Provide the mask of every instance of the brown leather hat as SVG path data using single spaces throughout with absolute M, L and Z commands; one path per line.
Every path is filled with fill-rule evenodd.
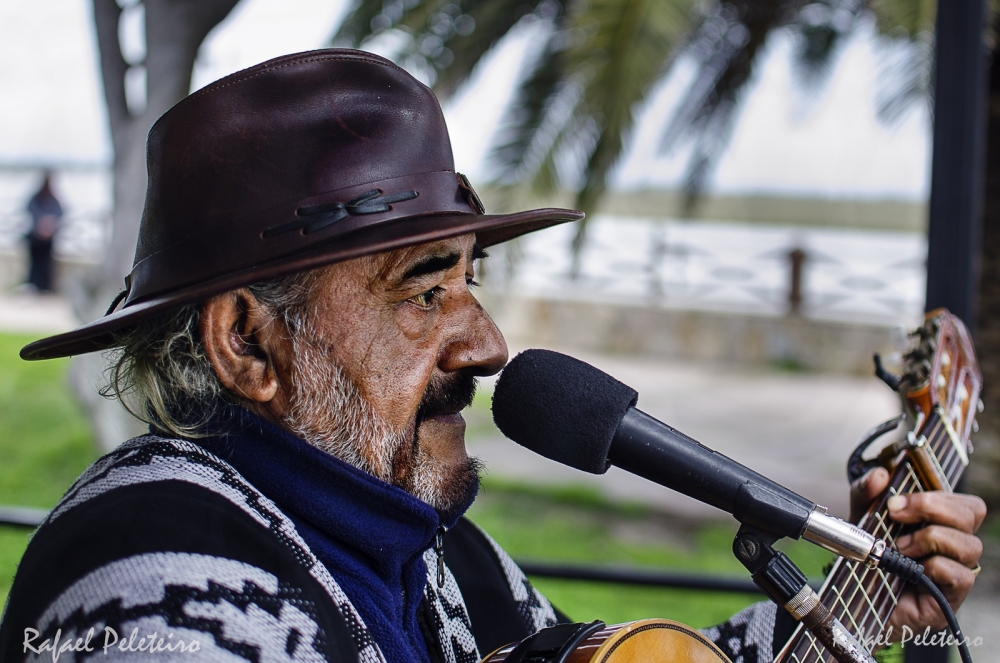
M 160 313 L 254 282 L 369 254 L 475 232 L 480 246 L 489 246 L 541 228 L 583 218 L 583 212 L 560 209 L 540 209 L 504 215 L 487 215 L 467 179 L 454 171 L 453 155 L 442 111 L 432 91 L 391 62 L 363 51 L 328 49 L 280 57 L 225 77 L 179 102 L 153 125 L 147 140 L 148 186 L 133 268 L 127 279 L 122 308 L 78 329 L 31 343 L 20 351 L 23 359 L 44 359 L 113 348 L 115 332 Z

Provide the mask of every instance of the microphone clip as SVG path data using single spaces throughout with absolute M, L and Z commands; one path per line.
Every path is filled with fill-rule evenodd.
M 788 556 L 772 547 L 778 537 L 744 524 L 739 529 L 733 543 L 734 554 L 749 571 L 754 582 L 771 600 L 788 611 L 797 621 L 801 621 L 832 654 L 841 663 L 875 663 L 874 659 L 867 650 L 825 606 L 813 588 L 809 586 L 806 577 Z

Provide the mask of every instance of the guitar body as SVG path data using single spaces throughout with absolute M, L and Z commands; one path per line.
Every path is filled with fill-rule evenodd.
M 518 652 L 510 656 L 521 643 L 513 643 L 494 652 L 483 659 L 482 663 L 517 663 L 537 663 L 542 660 L 563 663 L 731 663 L 723 652 L 699 632 L 681 623 L 662 619 L 647 619 L 627 623 L 598 627 L 564 651 L 532 650 Z

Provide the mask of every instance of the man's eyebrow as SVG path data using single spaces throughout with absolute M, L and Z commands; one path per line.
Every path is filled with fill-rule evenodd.
M 409 268 L 404 274 L 400 281 L 405 282 L 426 275 L 448 270 L 458 264 L 461 259 L 461 255 L 457 252 L 447 253 L 449 254 L 427 256 Z
M 426 275 L 448 270 L 457 265 L 461 258 L 460 254 L 456 252 L 445 254 L 428 256 L 415 264 L 408 269 L 400 280 L 401 283 Z M 473 261 L 487 258 L 490 255 L 477 244 L 473 244 L 471 258 Z

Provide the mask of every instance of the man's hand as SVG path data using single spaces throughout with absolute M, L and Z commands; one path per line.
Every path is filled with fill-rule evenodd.
M 924 565 L 926 574 L 941 590 L 956 611 L 967 596 L 975 581 L 974 569 L 977 565 L 984 546 L 974 534 L 981 525 L 986 514 L 985 502 L 976 496 L 935 491 L 894 497 L 888 501 L 889 515 L 895 522 L 908 524 L 925 523 L 925 527 L 913 533 L 899 537 L 896 541 L 899 551 Z M 931 596 L 910 586 L 902 596 L 890 618 L 894 639 L 898 638 L 904 625 L 917 632 L 928 626 L 935 630 L 945 628 L 947 624 L 937 604 Z M 852 519 L 856 523 L 874 499 L 884 491 L 889 481 L 889 474 L 884 468 L 877 468 L 870 471 L 853 484 L 851 493 Z

